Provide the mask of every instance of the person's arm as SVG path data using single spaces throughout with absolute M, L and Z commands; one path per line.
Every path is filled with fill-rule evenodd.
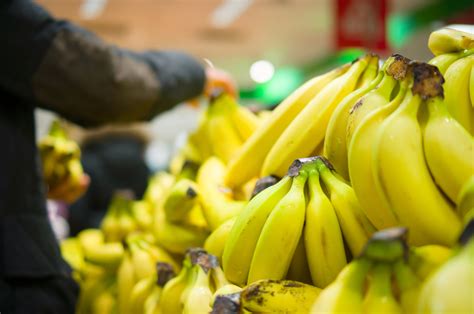
M 205 69 L 194 59 L 186 54 L 178 52 L 157 52 L 153 51 L 138 53 L 124 50 L 106 43 L 93 34 L 65 21 L 56 20 L 40 7 L 29 0 L 2 0 L 0 7 L 0 87 L 16 94 L 42 107 L 53 111 L 78 124 L 92 126 L 110 122 L 123 122 L 137 120 L 146 120 L 178 103 L 197 96 L 203 92 L 206 81 Z

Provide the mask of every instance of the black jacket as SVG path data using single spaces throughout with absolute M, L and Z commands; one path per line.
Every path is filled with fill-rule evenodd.
M 151 52 L 138 53 L 124 50 L 106 43 L 89 32 L 67 22 L 55 19 L 40 7 L 28 0 L 0 0 L 0 134 L 2 147 L 0 154 L 0 279 L 16 277 L 39 278 L 65 272 L 58 248 L 46 216 L 45 197 L 35 139 L 34 107 L 39 107 L 51 110 L 83 126 L 94 126 L 106 123 L 146 120 L 184 100 L 196 96 L 202 92 L 205 81 L 204 70 L 198 62 L 185 54 L 177 52 Z

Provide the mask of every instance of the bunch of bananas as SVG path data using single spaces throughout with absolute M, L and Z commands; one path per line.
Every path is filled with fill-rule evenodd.
M 259 125 L 261 119 L 247 108 L 239 105 L 231 96 L 219 90 L 216 90 L 209 105 L 200 118 L 196 131 L 190 134 L 188 144 L 184 147 L 185 155 L 190 159 L 202 162 L 214 155 L 227 164 L 237 153 L 243 144 L 253 133 Z
M 363 254 L 345 267 L 334 282 L 321 292 L 312 309 L 312 313 L 334 313 L 339 312 L 368 313 L 469 313 L 473 311 L 472 296 L 472 290 L 474 286 L 472 278 L 472 266 L 473 252 L 472 230 L 466 227 L 464 234 L 470 233 L 468 242 L 464 248 L 458 248 L 453 253 L 445 248 L 433 245 L 409 249 L 405 241 L 406 229 L 402 228 L 392 228 L 376 233 L 367 244 Z
M 252 198 L 235 220 L 230 228 L 222 255 L 223 268 L 227 278 L 238 286 L 264 279 L 280 280 L 285 278 L 312 283 L 319 287 L 324 287 L 332 281 L 346 264 L 348 259 L 345 248 L 345 242 L 353 256 L 359 255 L 367 240 L 375 229 L 362 211 L 352 188 L 334 172 L 327 160 L 321 157 L 296 160 L 292 165 L 287 175 L 277 183 L 265 189 Z
M 67 185 L 71 189 L 79 188 L 84 174 L 80 159 L 80 148 L 74 141 L 70 140 L 58 121 L 54 120 L 51 125 L 48 134 L 40 140 L 38 147 L 42 162 L 43 178 L 49 189 L 53 190 L 62 185 Z

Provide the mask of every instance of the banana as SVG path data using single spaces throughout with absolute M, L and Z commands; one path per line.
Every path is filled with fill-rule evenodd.
M 304 283 L 311 284 L 312 282 L 306 251 L 304 237 L 305 231 L 304 227 L 299 240 L 292 259 L 289 266 L 288 271 L 285 277 L 287 279 Z
M 164 202 L 163 206 L 167 220 L 171 222 L 181 222 L 184 218 L 198 201 L 198 189 L 196 184 L 192 181 L 188 179 L 180 179 L 174 184 Z
M 281 103 L 247 141 L 243 145 L 239 153 L 234 159 L 229 162 L 225 180 L 226 185 L 233 188 L 239 186 L 254 177 L 258 177 L 263 163 L 272 146 L 287 127 L 295 118 L 314 96 L 318 94 L 329 82 L 346 72 L 349 67 L 348 63 L 334 70 L 311 79 L 304 84 L 286 98 Z
M 85 229 L 79 233 L 77 237 L 84 255 L 84 259 L 89 262 L 112 269 L 119 265 L 124 255 L 124 250 L 123 245 L 119 242 L 114 242 L 104 243 L 104 237 L 102 232 L 98 229 Z
M 217 257 L 220 263 L 222 263 L 222 259 L 223 251 L 232 228 L 237 218 L 238 217 L 233 217 L 222 224 L 216 229 L 211 233 L 204 243 L 204 248 L 208 253 L 213 255 Z
M 60 241 L 60 250 L 62 256 L 71 267 L 72 269 L 77 270 L 82 270 L 84 263 L 84 255 L 79 240 L 76 238 L 68 238 Z
M 389 103 L 395 96 L 400 94 L 399 91 L 400 87 L 399 82 L 405 79 L 409 73 L 409 63 L 411 60 L 399 54 L 394 54 L 385 62 L 383 68 L 384 76 L 377 86 L 363 97 L 360 100 L 350 111 L 347 123 L 346 134 L 346 141 L 349 146 L 355 131 L 365 117 L 373 111 Z
M 242 209 L 247 202 L 234 200 L 232 191 L 224 186 L 224 177 L 226 169 L 225 165 L 217 157 L 211 157 L 204 162 L 198 172 L 197 178 L 197 182 L 200 193 L 199 195 L 203 210 L 204 216 L 211 230 L 214 230 L 227 220 L 237 215 Z
M 231 111 L 230 115 L 231 119 L 237 130 L 243 142 L 245 142 L 256 130 L 260 123 L 259 118 L 252 112 L 246 107 L 240 106 L 237 104 L 231 107 Z M 221 97 L 226 99 L 230 102 L 231 101 L 236 102 L 229 94 L 225 94 Z
M 332 172 L 332 168 L 328 161 L 320 157 L 317 162 L 319 173 L 325 187 L 329 194 L 329 197 L 334 208 L 345 240 L 348 245 L 353 256 L 358 256 L 369 238 L 375 231 L 375 229 L 366 216 L 361 208 L 360 204 L 351 186 L 347 184 L 339 178 Z
M 412 243 L 419 245 L 436 243 L 449 245 L 453 243 L 460 231 L 461 223 L 451 206 L 444 198 L 432 180 L 424 158 L 421 129 L 417 119 L 418 110 L 422 102 L 422 97 L 426 99 L 436 95 L 439 91 L 441 76 L 435 67 L 421 63 L 413 63 L 414 83 L 401 104 L 382 124 L 378 129 L 373 148 L 372 163 L 375 180 L 380 182 L 375 186 L 379 186 L 402 224 L 408 227 L 412 235 L 410 239 Z
M 203 263 L 196 263 L 191 270 L 192 274 L 191 275 L 192 279 L 188 282 L 187 293 L 183 294 L 182 298 L 183 306 L 183 314 L 194 313 L 208 313 L 212 310 L 210 305 L 212 300 L 213 294 L 210 287 L 210 268 Z
M 94 300 L 91 305 L 91 314 L 111 314 L 115 312 L 116 304 L 116 297 L 114 289 L 114 283 L 112 282 L 107 286 L 105 287 L 103 291 L 102 291 L 96 295 Z
M 278 183 L 264 190 L 251 199 L 238 216 L 229 234 L 228 239 L 225 245 L 222 258 L 223 269 L 228 280 L 238 285 L 244 285 L 247 281 L 248 274 L 254 251 L 262 229 L 268 217 L 274 208 L 290 189 L 291 181 L 291 177 L 285 177 Z
M 240 293 L 242 290 L 242 288 L 238 286 L 231 284 L 227 284 L 218 289 L 214 292 L 213 297 L 211 301 L 212 308 L 212 312 L 210 313 L 220 313 L 223 309 L 232 310 L 228 308 L 229 304 L 228 300 L 225 299 L 231 298 L 236 295 L 239 295 L 239 300 L 240 298 Z M 234 302 L 230 302 L 231 304 Z
M 151 229 L 152 223 L 152 218 L 151 211 L 149 205 L 146 201 L 142 200 L 138 200 L 140 201 L 136 201 L 132 202 L 131 208 L 131 212 L 133 217 L 136 222 L 139 229 L 143 231 L 147 231 Z
M 81 287 L 77 303 L 77 307 L 76 310 L 78 314 L 84 314 L 95 313 L 99 314 L 98 310 L 102 309 L 105 310 L 104 313 L 109 313 L 110 306 L 113 300 L 111 300 L 110 295 L 110 290 L 114 284 L 114 278 L 109 276 L 104 277 L 96 278 L 91 278 L 85 281 Z M 98 303 L 96 298 L 101 297 Z
M 432 53 L 436 56 L 445 53 L 461 51 L 467 49 L 474 48 L 474 36 L 473 34 L 450 28 L 446 27 L 438 30 L 431 33 L 428 42 L 428 46 Z
M 474 135 L 474 110 L 471 103 L 470 96 L 470 76 L 471 70 L 474 65 L 474 55 L 470 55 L 456 61 L 449 67 L 444 76 L 445 80 L 444 88 L 445 102 L 448 110 L 455 119 L 472 135 Z
M 313 284 L 318 287 L 324 288 L 334 280 L 347 263 L 343 239 L 339 223 L 333 206 L 328 198 L 324 193 L 320 184 L 318 171 L 314 170 L 309 173 L 308 185 L 309 193 L 309 201 L 306 210 L 306 218 L 304 232 L 304 236 L 307 258 Z M 327 243 L 327 239 L 331 239 L 331 243 Z
M 436 183 L 451 200 L 455 203 L 463 186 L 474 173 L 474 139 L 448 112 L 446 105 L 440 96 L 427 100 L 426 104 L 428 108 L 428 120 L 423 128 L 423 145 L 425 157 L 430 172 Z
M 183 292 L 186 286 L 190 272 L 189 265 L 184 265 L 180 273 L 175 277 L 168 282 L 166 284 L 163 288 L 162 294 L 159 305 L 163 313 L 182 313 L 183 307 L 180 301 L 182 292 Z
M 231 119 L 231 110 L 232 110 L 226 102 L 221 102 L 220 99 L 224 96 L 219 96 L 215 102 L 211 103 L 209 107 L 207 135 L 212 148 L 212 153 L 227 164 L 239 151 L 243 143 L 237 130 Z
M 129 299 L 131 293 L 136 282 L 135 270 L 131 255 L 128 251 L 124 257 L 121 264 L 118 269 L 117 274 L 117 294 L 118 314 L 125 314 L 129 313 L 130 300 Z
M 211 156 L 212 156 L 212 147 L 208 137 L 208 132 L 209 124 L 208 126 L 209 119 L 207 110 L 204 110 L 199 117 L 198 126 L 193 132 L 189 134 L 188 138 L 188 142 L 194 147 L 195 147 L 199 155 L 199 161 L 203 161 Z
M 437 67 L 441 74 L 444 75 L 451 64 L 452 64 L 459 59 L 472 54 L 474 53 L 474 49 L 470 49 L 472 50 L 468 50 L 459 52 L 454 52 L 446 53 L 438 55 L 431 59 L 428 63 Z
M 380 230 L 398 225 L 399 221 L 397 216 L 393 211 L 388 201 L 383 194 L 378 192 L 374 178 L 372 166 L 367 160 L 371 160 L 372 150 L 377 132 L 385 118 L 395 110 L 399 106 L 405 95 L 408 87 L 408 82 L 404 80 L 401 84 L 399 93 L 392 101 L 376 109 L 367 115 L 359 124 L 353 135 L 348 147 L 348 164 L 351 183 L 364 212 L 375 227 Z
M 404 313 L 415 313 L 417 308 L 418 299 L 421 286 L 421 282 L 406 262 L 402 259 L 401 259 L 395 263 L 393 267 L 396 281 L 400 293 L 399 297 L 400 303 Z
M 452 250 L 448 247 L 437 245 L 426 245 L 418 247 L 412 247 L 409 254 L 408 261 L 410 267 L 416 275 L 422 280 L 426 279 L 427 277 L 442 265 L 452 256 Z
M 302 283 L 290 280 L 267 280 L 258 281 L 251 284 L 244 288 L 241 293 L 241 298 L 242 306 L 247 310 L 252 312 L 267 313 L 293 313 L 297 312 L 306 313 L 310 310 L 312 305 L 318 297 L 321 291 L 319 288 Z
M 330 118 L 326 132 L 324 142 L 324 155 L 333 165 L 335 169 L 344 179 L 349 180 L 349 177 L 347 165 L 347 153 L 346 132 L 348 117 L 351 109 L 359 100 L 363 96 L 378 85 L 384 74 L 384 71 L 378 71 L 378 66 L 379 58 L 374 56 L 371 60 L 361 79 L 370 74 L 377 74 L 377 76 L 370 81 L 366 82 L 349 94 L 338 104 Z M 313 156 L 322 154 L 312 154 Z
M 267 218 L 258 239 L 252 259 L 247 282 L 251 283 L 261 279 L 272 279 L 277 280 L 284 279 L 287 272 L 302 233 L 305 217 L 306 198 L 305 197 L 305 186 L 308 176 L 307 171 L 301 169 L 297 175 L 293 177 L 291 187 L 287 194 L 278 202 Z
M 470 221 L 470 219 L 474 218 L 473 213 L 474 215 L 474 175 L 471 176 L 464 185 L 461 190 L 457 198 L 457 211 L 463 219 L 464 222 L 466 223 Z
M 121 233 L 120 226 L 118 218 L 118 212 L 116 206 L 109 206 L 100 226 L 106 240 L 112 242 L 120 241 L 122 236 Z
M 378 263 L 373 268 L 370 274 L 369 287 L 363 302 L 364 313 L 368 314 L 389 313 L 402 313 L 402 309 L 393 295 L 391 279 L 391 275 L 392 270 L 390 265 L 385 263 Z
M 161 298 L 162 292 L 162 288 L 158 286 L 154 286 L 152 291 L 148 297 L 146 299 L 143 306 L 143 314 L 160 314 L 162 313 L 160 308 L 159 305 Z M 141 313 L 139 312 L 132 312 L 135 313 Z
M 311 313 L 363 313 L 363 308 L 364 288 L 367 274 L 371 267 L 371 261 L 361 258 L 352 261 L 344 268 L 333 283 L 332 283 L 322 291 L 316 301 L 312 306 Z
M 358 79 L 365 69 L 370 58 L 368 55 L 353 63 L 350 69 L 341 76 L 333 80 L 324 87 L 305 107 L 291 122 L 274 143 L 271 149 L 264 160 L 261 172 L 261 176 L 273 175 L 281 176 L 285 175 L 289 166 L 296 158 L 307 157 L 323 140 L 329 120 L 335 108 L 344 97 L 354 90 Z
M 472 266 L 474 263 L 474 241 L 472 235 L 472 230 L 470 230 L 470 238 L 466 244 L 460 249 L 456 255 L 451 258 L 427 279 L 424 283 L 419 296 L 418 313 L 474 313 L 474 304 L 472 300 L 472 294 L 474 290 L 474 271 Z M 473 226 L 471 223 L 466 230 Z
M 168 190 L 169 190 L 175 181 L 175 177 L 167 172 L 162 171 L 157 173 L 150 178 L 148 184 L 147 188 L 142 199 L 148 203 L 150 208 L 154 211 L 158 205 L 162 203 L 162 201 L 166 195 Z
M 156 280 L 157 280 L 156 276 L 150 276 L 152 277 L 145 278 L 137 282 L 134 286 L 130 294 L 130 304 L 129 309 L 130 313 L 144 313 L 145 302 L 150 295 L 153 291 L 156 285 Z
M 472 106 L 474 107 L 474 65 L 472 68 L 471 66 L 470 80 L 469 85 L 469 89 L 471 105 Z M 473 48 L 472 53 L 474 53 L 474 49 Z

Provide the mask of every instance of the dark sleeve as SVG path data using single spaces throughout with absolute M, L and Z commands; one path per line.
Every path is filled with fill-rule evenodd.
M 40 7 L 29 0 L 1 0 L 0 8 L 0 86 L 46 109 L 52 110 L 76 123 L 92 126 L 110 122 L 124 122 L 136 120 L 146 120 L 184 100 L 197 96 L 202 92 L 205 82 L 204 69 L 195 59 L 184 53 L 175 51 L 150 51 L 141 53 L 124 50 L 106 43 L 93 34 L 70 23 L 54 19 Z

